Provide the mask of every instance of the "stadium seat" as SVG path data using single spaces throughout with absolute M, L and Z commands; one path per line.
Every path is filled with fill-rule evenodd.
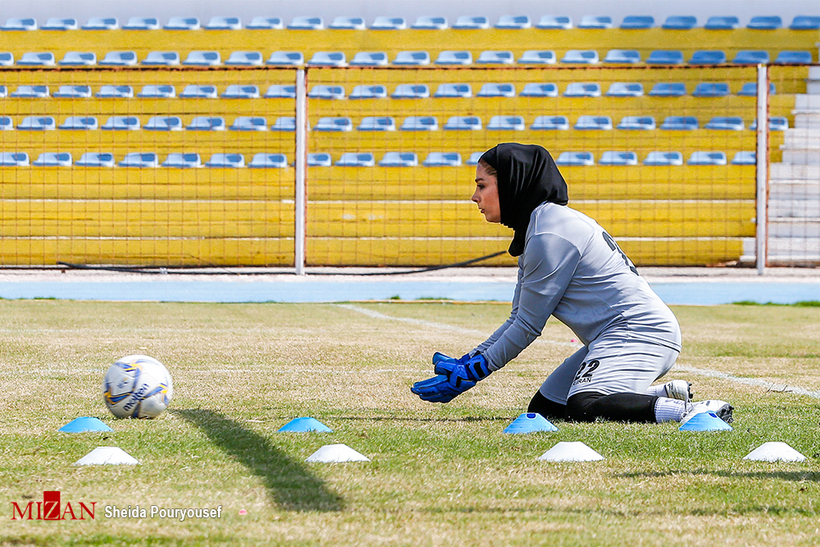
M 518 131 L 522 131 L 526 130 L 526 124 L 524 118 L 521 116 L 495 115 L 490 120 L 486 127 L 487 130 Z
M 532 130 L 569 130 L 570 126 L 568 118 L 565 116 L 556 116 L 540 115 L 535 118 L 530 128 Z
M 462 158 L 459 153 L 451 152 L 430 152 L 421 165 L 428 167 L 453 167 L 462 165 Z
M 71 116 L 66 118 L 64 122 L 59 127 L 60 130 L 95 130 L 99 129 L 99 124 L 97 118 L 92 116 Z
M 178 52 L 170 51 L 151 51 L 142 62 L 143 65 L 150 66 L 178 66 L 181 62 L 181 58 Z
M 572 29 L 572 18 L 568 16 L 559 16 L 545 15 L 540 18 L 538 23 L 536 24 L 536 28 L 541 29 Z
M 264 96 L 266 98 L 281 98 L 296 99 L 296 92 L 295 85 L 275 84 L 269 86 Z
M 613 126 L 611 118 L 608 116 L 580 115 L 577 121 L 573 128 L 576 130 L 612 130 Z
M 561 60 L 562 63 L 581 64 L 595 64 L 599 63 L 599 56 L 597 51 L 593 50 L 567 50 L 564 56 Z
M 482 123 L 480 118 L 476 116 L 453 116 L 448 119 L 444 126 L 444 130 L 482 130 Z
M 95 95 L 96 98 L 134 98 L 134 90 L 132 86 L 128 85 L 103 85 Z
M 382 167 L 413 167 L 418 166 L 418 157 L 416 153 L 410 152 L 386 152 L 383 157 L 379 162 L 378 165 Z
M 442 83 L 438 87 L 434 95 L 435 98 L 468 98 L 472 97 L 472 89 L 470 84 L 446 83 Z
M 806 50 L 796 51 L 783 50 L 779 52 L 775 60 L 775 64 L 811 64 L 813 60 L 811 51 Z
M 655 23 L 654 17 L 650 16 L 638 16 L 632 15 L 624 17 L 624 18 L 620 26 L 621 29 L 648 29 L 654 27 Z
M 421 99 L 430 97 L 430 90 L 428 84 L 398 84 L 391 96 L 392 99 Z
M 144 86 L 142 90 L 137 95 L 137 97 L 144 98 L 172 98 L 176 97 L 176 91 L 174 85 L 149 85 Z
M 343 67 L 347 65 L 346 56 L 344 52 L 338 51 L 326 52 L 328 51 L 319 51 L 314 53 L 310 60 L 308 61 L 308 65 L 313 66 L 322 66 Z
M 724 152 L 704 151 L 696 151 L 691 154 L 689 159 L 687 162 L 688 165 L 706 165 L 710 166 L 717 165 L 727 165 L 727 157 Z
M 345 90 L 343 86 L 339 85 L 332 85 L 321 84 L 313 86 L 308 94 L 308 98 L 319 99 L 334 100 L 345 99 Z
M 182 169 L 187 168 L 200 168 L 203 166 L 200 155 L 197 153 L 169 153 L 166 158 L 166 159 L 161 165 L 162 167 L 173 168 L 178 168 Z
M 431 64 L 431 57 L 427 51 L 399 51 L 397 54 L 393 62 L 394 65 L 405 66 L 425 66 Z
M 556 64 L 556 56 L 554 51 L 550 50 L 526 50 L 517 61 L 520 64 Z
M 566 97 L 600 97 L 602 93 L 600 84 L 596 82 L 589 82 L 585 83 L 575 82 L 567 85 L 567 86 L 563 95 Z
M 352 120 L 348 117 L 321 117 L 313 128 L 315 131 L 338 132 L 347 132 L 352 131 L 353 127 Z
M 190 31 L 195 30 L 201 30 L 201 25 L 200 20 L 196 17 L 188 17 L 176 16 L 170 18 L 167 24 L 163 26 L 163 30 L 177 30 L 181 31 L 188 30 Z
M 62 66 L 92 66 L 97 64 L 97 57 L 95 53 L 91 52 L 75 52 L 66 52 L 63 58 L 59 63 Z
M 286 156 L 280 153 L 256 153 L 247 165 L 248 168 L 287 168 L 288 164 Z
M 717 116 L 710 119 L 708 123 L 704 125 L 704 129 L 717 130 L 741 131 L 745 129 L 744 123 L 742 117 L 730 116 Z
M 748 29 L 763 30 L 774 30 L 782 28 L 783 24 L 782 20 L 780 16 L 753 16 L 747 26 Z
M 555 163 L 560 166 L 595 166 L 594 155 L 590 152 L 563 152 L 555 159 Z
M 230 84 L 221 95 L 221 98 L 226 99 L 253 99 L 260 98 L 260 91 L 257 85 Z
M 267 65 L 288 66 L 300 66 L 304 64 L 304 56 L 302 52 L 286 51 L 274 51 L 266 62 Z
M 208 161 L 203 165 L 208 168 L 241 168 L 245 167 L 245 160 L 244 155 L 236 153 L 214 153 Z
M 352 17 L 348 16 L 337 16 L 328 27 L 329 29 L 338 30 L 365 30 L 366 28 L 365 18 L 356 16 Z
M 226 123 L 224 118 L 220 117 L 215 117 L 199 116 L 193 118 L 189 125 L 186 128 L 186 130 L 193 131 L 222 131 L 226 130 Z
M 742 85 L 741 89 L 737 93 L 738 96 L 757 96 L 757 82 L 747 82 Z M 769 87 L 769 94 L 771 95 L 775 94 L 776 90 L 774 82 L 770 82 Z
M 21 58 L 17 62 L 18 65 L 25 66 L 55 66 L 56 63 L 54 54 L 50 52 L 24 52 Z
M 639 50 L 630 50 L 614 49 L 608 51 L 603 61 L 605 63 L 634 64 L 641 62 L 641 56 Z
M 473 63 L 472 54 L 468 51 L 459 51 L 447 50 L 439 53 L 438 57 L 436 58 L 435 63 L 441 65 L 469 65 Z
M 14 123 L 11 117 L 7 116 L 0 116 L 0 131 L 14 130 Z
M 644 165 L 651 166 L 678 166 L 683 165 L 683 157 L 680 152 L 658 151 L 649 152 L 643 163 Z
M 246 116 L 238 116 L 228 129 L 232 131 L 258 131 L 262 132 L 268 130 L 266 117 Z
M 82 30 L 115 30 L 119 28 L 118 18 L 113 17 L 90 17 L 85 25 L 80 26 Z
M 158 18 L 148 17 L 131 17 L 122 27 L 123 30 L 157 30 L 161 27 Z
M 138 152 L 132 152 L 126 154 L 124 158 L 117 164 L 121 167 L 150 168 L 159 168 L 159 158 L 157 154 L 152 152 L 148 153 Z
M 46 167 L 68 167 L 72 166 L 73 160 L 71 153 L 61 152 L 43 152 L 32 164 L 33 166 Z
M 90 86 L 84 85 L 61 85 L 57 92 L 53 93 L 53 98 L 90 98 L 92 95 L 92 90 Z
M 407 28 L 407 23 L 405 17 L 399 17 L 378 16 L 374 20 L 370 27 L 371 30 L 403 30 Z
M 100 128 L 101 130 L 124 131 L 135 131 L 140 129 L 140 121 L 138 117 L 134 116 L 110 116 Z
M 137 54 L 133 51 L 113 51 L 107 53 L 102 60 L 99 61 L 99 65 L 104 66 L 133 66 L 137 64 Z
M 701 50 L 694 52 L 688 63 L 694 65 L 701 65 L 722 64 L 726 63 L 727 59 L 726 53 L 721 50 Z
M 617 130 L 656 130 L 656 122 L 654 117 L 650 116 L 624 116 L 617 126 Z
M 208 23 L 204 28 L 207 30 L 240 30 L 242 27 L 241 19 L 238 17 L 231 17 L 215 16 L 210 19 Z
M 756 165 L 756 152 L 752 151 L 738 151 L 734 156 L 731 162 L 732 165 Z
M 144 130 L 161 131 L 179 131 L 183 130 L 183 124 L 181 118 L 177 116 L 155 116 L 150 118 L 143 127 Z
M 664 120 L 659 129 L 666 130 L 685 131 L 698 129 L 699 125 L 697 118 L 693 116 L 667 116 Z
M 769 63 L 770 59 L 769 53 L 764 50 L 739 50 L 732 62 L 734 64 L 765 64 Z
M 375 165 L 375 156 L 371 153 L 367 153 L 347 152 L 342 154 L 335 164 L 336 166 L 359 167 L 371 167 Z
M 387 53 L 383 52 L 357 52 L 354 56 L 350 63 L 351 66 L 386 66 L 388 63 Z
M 185 87 L 179 95 L 180 98 L 200 98 L 204 99 L 217 98 L 217 88 L 213 85 L 204 85 L 190 84 Z
M 292 132 L 296 130 L 296 122 L 295 117 L 283 116 L 285 117 L 278 117 L 271 126 L 270 129 L 272 131 L 277 131 Z
M 697 20 L 695 16 L 690 16 L 687 15 L 683 16 L 669 16 L 667 18 L 662 26 L 663 29 L 678 30 L 689 30 L 693 28 L 697 25 Z
M 359 131 L 396 131 L 396 124 L 394 118 L 387 116 L 365 116 L 361 121 L 357 129 Z
M 46 98 L 50 96 L 50 91 L 48 86 L 42 85 L 20 85 L 15 91 L 10 94 L 10 97 L 15 98 Z
M 686 88 L 684 83 L 674 82 L 676 83 L 658 82 L 653 86 L 648 95 L 655 97 L 680 97 L 686 95 Z
M 481 151 L 477 152 L 472 152 L 465 163 L 467 165 L 476 165 L 483 154 L 484 152 Z
M 263 57 L 261 52 L 255 51 L 237 51 L 231 53 L 225 63 L 226 66 L 261 66 L 263 63 Z
M 820 16 L 811 16 L 799 15 L 795 16 L 789 28 L 792 30 L 816 30 L 820 29 Z
M 728 83 L 718 82 L 699 82 L 696 86 L 692 94 L 695 97 L 723 97 L 728 96 L 730 92 Z
M 504 15 L 499 18 L 495 25 L 495 28 L 500 29 L 511 29 L 515 30 L 520 29 L 527 29 L 532 27 L 532 23 L 530 17 L 525 15 Z
M 410 116 L 405 118 L 400 128 L 403 131 L 437 131 L 439 128 L 437 118 L 430 116 Z
M 552 83 L 536 83 L 532 82 L 525 85 L 520 94 L 521 97 L 558 97 L 558 88 L 556 84 Z
M 599 165 L 628 166 L 638 165 L 638 158 L 636 152 L 618 151 L 606 151 L 602 153 L 599 161 Z
M 221 65 L 221 54 L 217 51 L 190 51 L 183 63 L 183 65 L 190 66 L 217 66 Z
M 739 19 L 734 16 L 711 16 L 707 21 L 703 28 L 710 30 L 732 30 L 740 27 Z
M 326 167 L 330 167 L 332 164 L 332 159 L 330 154 L 326 153 L 309 153 L 307 156 L 307 166 Z
M 271 30 L 282 29 L 285 27 L 282 19 L 278 17 L 255 16 L 246 27 L 246 29 L 259 30 Z
M 479 97 L 506 97 L 508 98 L 515 97 L 515 86 L 510 83 L 484 83 L 476 96 Z
M 768 127 L 769 131 L 784 131 L 789 128 L 789 123 L 786 117 L 776 117 L 770 117 Z M 757 130 L 757 119 L 755 119 L 748 129 L 755 131 Z
M 323 18 L 312 16 L 298 16 L 293 18 L 287 28 L 291 30 L 321 30 L 325 28 Z
M 513 64 L 515 61 L 512 51 L 482 51 L 476 61 L 477 64 Z
M 79 29 L 78 19 L 72 18 L 58 18 L 49 18 L 40 28 L 41 30 L 56 31 L 62 31 L 75 30 Z
M 10 52 L 0 52 L 0 66 L 12 66 L 14 63 L 14 55 Z
M 647 64 L 654 65 L 679 65 L 684 63 L 684 58 L 682 52 L 678 50 L 653 50 L 650 54 L 646 61 Z
M 446 17 L 438 16 L 419 16 L 411 27 L 412 29 L 425 30 L 443 30 L 449 27 L 448 21 Z
M 356 85 L 349 96 L 349 99 L 370 99 L 387 98 L 388 95 L 386 86 L 380 84 L 374 85 L 362 84 L 364 85 Z M 295 95 L 295 87 L 294 89 L 294 97 Z
M 609 87 L 606 93 L 606 96 L 615 97 L 638 97 L 644 95 L 644 89 L 643 84 L 635 82 L 614 82 Z
M 85 152 L 74 165 L 84 167 L 115 167 L 115 162 L 114 155 L 110 153 L 100 152 Z
M 612 18 L 608 16 L 591 16 L 583 16 L 581 20 L 577 25 L 579 29 L 609 29 L 613 27 Z
M 22 152 L 0 152 L 0 166 L 7 167 L 12 167 L 10 166 L 18 167 L 29 166 L 29 154 Z
M 483 16 L 459 16 L 458 18 L 451 28 L 456 29 L 460 29 L 475 30 L 488 29 L 490 24 L 488 18 Z

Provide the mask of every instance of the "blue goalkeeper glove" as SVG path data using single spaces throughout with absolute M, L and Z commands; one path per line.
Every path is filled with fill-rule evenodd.
M 415 383 L 410 390 L 424 401 L 446 403 L 457 396 L 475 386 L 477 382 L 487 377 L 491 372 L 484 356 L 479 353 L 472 357 L 466 355 L 459 359 L 455 359 L 440 353 L 436 352 L 433 357 L 435 377 Z

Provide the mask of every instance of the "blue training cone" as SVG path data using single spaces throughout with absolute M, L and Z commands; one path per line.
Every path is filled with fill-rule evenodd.
M 716 431 L 727 430 L 731 431 L 733 428 L 721 419 L 713 412 L 704 412 L 695 415 L 691 418 L 678 429 L 681 431 Z
M 511 434 L 523 434 L 542 431 L 546 431 L 551 432 L 559 429 L 545 418 L 539 414 L 535 413 L 523 413 L 504 429 L 502 433 Z
M 73 433 L 89 432 L 96 431 L 103 432 L 114 431 L 110 427 L 97 418 L 89 417 L 81 417 L 73 420 L 59 429 L 60 432 Z
M 309 417 L 300 417 L 291 421 L 279 429 L 278 432 L 333 432 L 330 428 L 313 418 Z

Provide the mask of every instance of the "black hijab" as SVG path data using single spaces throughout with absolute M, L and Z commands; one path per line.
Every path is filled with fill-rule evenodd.
M 480 159 L 495 169 L 497 173 L 501 223 L 514 230 L 514 237 L 508 250 L 513 257 L 523 254 L 526 233 L 532 211 L 543 202 L 550 202 L 565 206 L 568 202 L 568 193 L 566 183 L 549 152 L 541 146 L 512 143 L 502 143 L 485 152 Z

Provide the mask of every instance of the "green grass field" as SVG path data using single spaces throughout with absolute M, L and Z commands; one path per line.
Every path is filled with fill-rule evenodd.
M 512 363 L 448 405 L 424 404 L 408 391 L 412 382 L 431 375 L 430 355 L 435 351 L 460 355 L 490 334 L 509 312 L 509 304 L 375 303 L 342 305 L 105 303 L 38 300 L 0 302 L 0 545 L 394 545 L 421 546 L 502 545 L 601 546 L 815 546 L 820 538 L 820 399 L 789 392 L 790 387 L 820 392 L 820 307 L 751 306 L 675 307 L 684 332 L 684 351 L 670 377 L 692 380 L 697 398 L 720 398 L 736 405 L 733 432 L 681 433 L 675 424 L 557 423 L 559 432 L 507 436 L 500 431 L 522 412 L 545 375 L 577 346 L 569 329 L 551 320 L 540 339 Z M 169 410 L 154 421 L 114 420 L 103 404 L 99 385 L 106 369 L 117 357 L 140 352 L 162 360 L 173 374 L 176 394 Z M 46 490 L 60 490 L 63 502 L 96 504 L 94 520 L 13 520 L 13 505 L 41 501 Z M 106 508 L 222 508 L 219 519 L 108 518 Z M 582 441 L 606 457 L 602 462 L 550 463 L 536 459 L 559 441 Z M 742 458 L 766 441 L 784 441 L 807 457 L 803 463 L 759 463 Z M 343 442 L 373 460 L 369 463 L 311 464 L 304 460 L 322 445 Z M 73 463 L 98 446 L 118 446 L 139 460 L 142 465 L 78 467 Z M 113 433 L 64 434 L 56 430 L 78 416 L 97 416 L 113 428 Z M 313 416 L 334 429 L 334 433 L 278 434 L 280 426 L 299 416 Z M 708 376 L 708 370 L 730 374 L 732 378 Z M 736 379 L 757 379 L 761 385 L 747 385 Z

